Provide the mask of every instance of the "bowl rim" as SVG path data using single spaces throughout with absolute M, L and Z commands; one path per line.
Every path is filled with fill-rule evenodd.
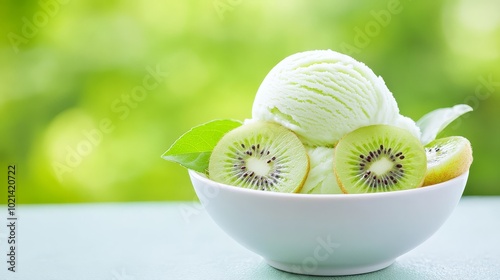
M 460 175 L 447 181 L 432 185 L 405 190 L 399 190 L 386 192 L 372 193 L 344 194 L 315 194 L 293 193 L 285 193 L 250 189 L 239 187 L 217 182 L 210 179 L 204 174 L 194 170 L 188 169 L 188 172 L 191 177 L 194 177 L 198 180 L 229 192 L 235 192 L 248 193 L 248 195 L 253 195 L 267 197 L 274 197 L 310 199 L 347 199 L 385 197 L 405 195 L 410 195 L 414 193 L 419 193 L 432 192 L 444 188 L 453 187 L 454 182 L 463 180 L 467 181 L 469 173 L 469 169 Z M 462 189 L 461 187 L 456 189 Z

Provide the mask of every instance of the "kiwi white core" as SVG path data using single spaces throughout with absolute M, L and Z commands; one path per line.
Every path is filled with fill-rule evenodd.
M 456 153 L 458 153 L 464 144 L 457 142 L 450 141 L 446 142 L 442 141 L 442 143 L 440 143 L 434 147 L 430 148 L 427 148 L 427 154 L 428 168 L 432 168 L 437 166 L 445 162 L 450 160 L 450 158 L 454 157 Z
M 371 171 L 377 175 L 383 175 L 387 173 L 394 168 L 394 163 L 386 157 L 381 157 L 381 158 L 372 164 L 368 169 L 370 171 Z
M 251 157 L 247 159 L 246 164 L 247 168 L 254 171 L 256 175 L 261 176 L 265 176 L 269 174 L 271 170 L 271 167 L 264 159 Z

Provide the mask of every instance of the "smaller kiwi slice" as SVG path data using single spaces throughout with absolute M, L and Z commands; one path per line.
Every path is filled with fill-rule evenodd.
M 424 148 L 420 141 L 407 130 L 389 125 L 372 125 L 359 128 L 345 135 L 337 144 L 334 159 L 334 170 L 341 190 L 345 193 L 368 193 L 410 189 L 421 186 L 425 175 L 427 162 Z
M 299 192 L 307 176 L 309 169 L 309 161 L 305 147 L 293 132 L 278 124 L 262 121 L 253 121 L 245 124 L 225 134 L 215 147 L 210 157 L 209 164 L 209 178 L 220 183 L 246 188 L 259 190 L 281 192 Z
M 459 176 L 468 170 L 473 160 L 471 144 L 468 139 L 460 136 L 451 136 L 449 137 L 437 139 L 426 145 L 425 149 L 427 157 L 427 173 L 425 177 L 423 185 L 426 186 L 444 182 Z

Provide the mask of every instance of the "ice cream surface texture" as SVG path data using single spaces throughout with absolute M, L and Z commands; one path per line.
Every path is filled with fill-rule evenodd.
M 381 77 L 375 75 L 369 67 L 349 56 L 330 50 L 313 50 L 294 54 L 287 57 L 276 65 L 267 75 L 258 89 L 252 108 L 252 119 L 276 122 L 288 128 L 296 133 L 305 145 L 333 147 L 343 135 L 360 127 L 376 124 L 389 124 L 409 129 L 418 138 L 420 132 L 413 121 L 400 115 L 396 101 Z
M 301 190 L 301 193 L 314 194 L 340 194 L 342 192 L 338 184 L 333 171 L 334 167 L 334 148 L 322 147 L 307 147 L 306 149 L 309 159 L 310 169 L 306 180 Z

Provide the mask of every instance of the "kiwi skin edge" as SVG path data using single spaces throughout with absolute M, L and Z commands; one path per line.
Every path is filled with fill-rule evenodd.
M 307 161 L 306 165 L 307 171 L 306 176 L 304 176 L 304 177 L 299 185 L 293 192 L 294 193 L 300 193 L 306 181 L 309 174 L 310 168 L 310 161 L 309 157 L 306 152 L 306 157 Z

